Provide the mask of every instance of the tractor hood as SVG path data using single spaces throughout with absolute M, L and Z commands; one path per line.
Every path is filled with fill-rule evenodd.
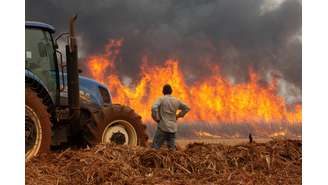
M 86 103 L 96 104 L 100 106 L 104 104 L 110 104 L 111 102 L 111 96 L 109 91 L 106 86 L 90 78 L 82 76 L 79 76 L 80 94 L 80 101 Z M 61 105 L 68 105 L 67 83 L 67 76 L 65 72 L 64 75 L 64 87 L 62 81 L 63 81 L 61 77 L 60 79 L 61 89 L 62 89 L 60 93 L 60 101 Z

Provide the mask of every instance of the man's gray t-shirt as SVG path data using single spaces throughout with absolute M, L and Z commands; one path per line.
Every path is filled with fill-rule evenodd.
M 162 131 L 167 132 L 173 133 L 177 132 L 177 122 L 176 124 L 177 118 L 177 110 L 181 110 L 182 111 L 178 113 L 179 117 L 182 117 L 190 110 L 187 105 L 186 105 L 175 97 L 170 95 L 164 95 L 156 100 L 156 101 L 152 107 L 152 114 L 159 120 L 158 126 Z

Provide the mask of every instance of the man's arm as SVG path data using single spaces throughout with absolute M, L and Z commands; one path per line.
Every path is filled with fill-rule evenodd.
M 186 113 L 190 111 L 190 108 L 184 103 L 180 101 L 179 110 L 182 110 L 177 114 L 176 118 L 177 116 L 177 119 L 185 116 Z
M 150 115 L 152 115 L 152 119 L 156 122 L 159 122 L 160 120 L 159 112 L 159 108 L 161 103 L 161 98 L 158 98 L 153 105 L 151 109 L 152 114 Z

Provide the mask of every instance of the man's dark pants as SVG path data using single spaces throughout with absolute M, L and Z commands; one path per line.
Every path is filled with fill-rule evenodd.
M 153 141 L 152 147 L 156 149 L 159 149 L 163 144 L 166 141 L 168 148 L 171 149 L 175 150 L 176 149 L 175 138 L 176 140 L 176 135 L 175 133 L 165 132 L 157 128 Z

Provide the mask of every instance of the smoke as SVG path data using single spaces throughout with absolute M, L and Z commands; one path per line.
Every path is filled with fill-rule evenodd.
M 270 71 L 279 71 L 283 79 L 297 88 L 301 91 L 302 49 L 301 37 L 302 33 L 302 5 L 300 0 L 205 0 L 201 1 L 193 0 L 107 0 L 96 1 L 82 0 L 26 0 L 26 19 L 42 21 L 54 25 L 57 29 L 57 33 L 66 31 L 68 18 L 75 13 L 79 14 L 77 31 L 83 40 L 83 52 L 85 56 L 102 53 L 109 39 L 124 38 L 121 61 L 117 65 L 119 72 L 133 79 L 137 77 L 142 56 L 147 55 L 153 63 L 160 63 L 169 58 L 175 58 L 180 60 L 183 71 L 189 75 L 189 81 L 193 81 L 196 77 L 208 75 L 208 69 L 204 62 L 215 63 L 219 65 L 222 73 L 228 78 L 232 78 L 236 83 L 248 80 L 248 68 L 251 67 L 256 71 L 264 76 Z

